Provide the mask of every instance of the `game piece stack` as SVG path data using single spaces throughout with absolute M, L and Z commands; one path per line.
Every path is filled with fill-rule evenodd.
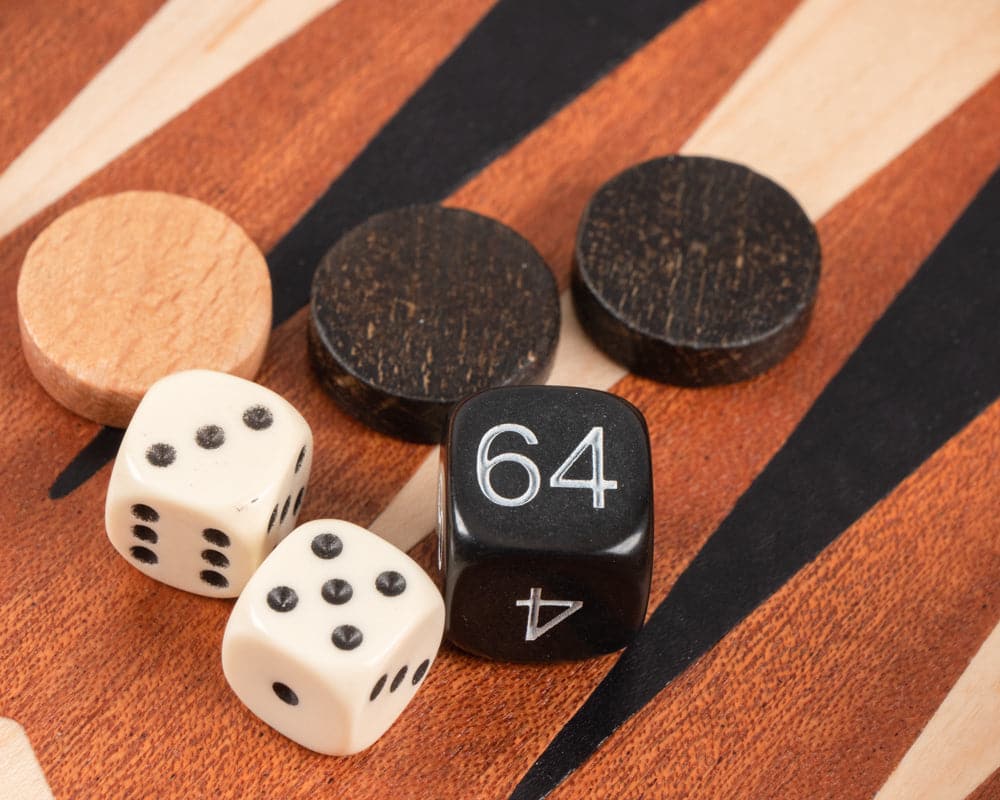
M 319 263 L 312 289 L 308 344 L 315 373 L 336 403 L 378 431 L 414 441 L 443 442 L 438 492 L 439 560 L 443 595 L 419 565 L 376 535 L 344 520 L 316 519 L 296 528 L 314 457 L 311 429 L 300 413 L 276 393 L 226 371 L 252 376 L 263 352 L 261 294 L 268 286 L 260 255 L 233 223 L 193 201 L 156 194 L 129 193 L 88 203 L 50 226 L 28 253 L 18 292 L 24 352 L 40 380 L 62 403 L 98 419 L 128 425 L 108 486 L 105 523 L 111 544 L 135 568 L 162 583 L 213 598 L 238 596 L 223 637 L 222 668 L 234 692 L 258 718 L 308 749 L 330 754 L 352 754 L 372 744 L 403 711 L 430 671 L 443 636 L 477 657 L 524 662 L 577 659 L 620 650 L 639 632 L 647 610 L 653 554 L 653 495 L 650 438 L 641 412 L 623 399 L 595 389 L 540 385 L 551 367 L 560 328 L 559 296 L 551 271 L 528 242 L 496 221 L 462 210 L 420 205 L 375 216 L 341 237 Z M 669 157 L 636 166 L 603 185 L 585 209 L 578 235 L 571 293 L 582 325 L 600 348 L 639 374 L 689 387 L 750 379 L 783 358 L 805 333 L 818 282 L 820 253 L 815 231 L 792 197 L 771 181 L 741 166 L 712 159 Z M 95 378 L 82 356 L 52 334 L 72 324 L 80 303 L 47 315 L 42 300 L 76 240 L 89 243 L 83 275 L 63 278 L 86 287 L 98 279 L 118 288 L 116 329 L 188 324 L 218 312 L 187 282 L 223 278 L 254 299 L 248 330 L 227 328 L 225 346 L 197 348 L 180 331 L 177 348 L 108 346 L 125 379 Z M 179 246 L 193 263 L 190 275 L 172 263 Z M 131 265 L 124 275 L 98 265 L 116 259 Z

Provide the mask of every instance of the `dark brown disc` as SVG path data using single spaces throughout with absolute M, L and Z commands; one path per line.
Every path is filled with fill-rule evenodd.
M 376 215 L 344 235 L 322 259 L 313 278 L 309 334 L 310 356 L 320 380 L 339 405 L 376 430 L 413 441 L 440 442 L 451 408 L 465 396 L 491 387 L 542 382 L 547 375 L 558 337 L 560 320 L 558 291 L 553 275 L 539 254 L 518 234 L 494 220 L 466 211 L 425 204 Z
M 578 232 L 572 288 L 575 307 L 584 328 L 600 348 L 638 374 L 679 385 L 701 386 L 733 382 L 756 376 L 784 358 L 804 336 L 814 302 L 820 271 L 820 249 L 815 227 L 793 197 L 779 185 L 741 165 L 712 158 L 671 156 L 642 163 L 616 176 L 597 191 L 584 212 Z

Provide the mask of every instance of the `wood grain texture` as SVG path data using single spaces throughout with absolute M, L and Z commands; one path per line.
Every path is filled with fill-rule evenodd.
M 973 792 L 965 800 L 995 800 L 1000 797 L 1000 766 L 996 771 L 988 778 Z
M 125 428 L 146 390 L 158 379 L 179 370 L 205 368 L 253 379 L 263 360 L 271 327 L 271 283 L 263 255 L 241 228 L 225 215 L 193 199 L 160 192 L 124 192 L 88 201 L 63 215 L 43 231 L 29 248 L 18 281 L 18 318 L 23 354 L 36 378 L 53 398 L 76 414 L 107 425 Z
M 685 508 L 677 508 L 678 517 L 660 527 L 672 533 L 656 563 L 673 565 L 659 584 L 664 590 L 704 539 L 691 543 L 691 549 L 677 550 L 677 532 L 688 530 L 694 506 L 711 496 L 719 499 L 716 522 L 781 441 L 821 387 L 923 259 L 998 160 L 997 140 L 989 125 L 998 103 L 998 83 L 994 81 L 955 116 L 889 167 L 821 224 L 821 238 L 833 248 L 834 275 L 825 284 L 833 287 L 823 313 L 824 323 L 812 341 L 817 349 L 791 358 L 800 360 L 775 383 L 765 377 L 749 385 L 760 400 L 749 405 L 720 391 L 698 396 L 698 402 L 681 392 L 648 393 L 640 404 L 661 431 L 660 448 L 669 448 L 678 462 L 673 468 L 661 461 L 656 473 L 661 482 L 665 471 L 675 476 L 659 497 L 659 508 L 675 506 L 679 497 L 690 498 Z M 737 483 L 720 496 L 721 487 L 704 488 L 691 498 L 691 477 L 707 470 L 732 477 Z M 619 769 L 632 753 L 627 744 L 616 756 L 593 768 L 598 779 Z M 773 444 L 760 451 L 760 420 L 773 425 L 787 410 L 791 415 L 785 424 L 766 434 Z M 671 706 L 657 717 L 653 727 L 659 732 L 672 724 Z M 715 432 L 701 445 L 676 449 L 678 442 L 689 442 L 711 429 Z M 918 203 L 912 196 L 926 181 L 935 186 L 934 193 L 923 193 Z M 969 172 L 959 176 L 952 171 L 958 157 Z M 516 723 L 521 731 L 535 722 L 522 716 Z M 710 520 L 702 530 L 702 537 L 715 527 Z M 905 233 L 894 225 L 906 219 Z M 963 156 L 966 147 L 973 147 L 977 153 Z M 567 796 L 587 794 L 579 788 Z M 740 479 L 731 473 L 739 465 Z M 761 460 L 744 463 L 750 455 Z M 686 693 L 676 703 L 686 703 Z M 656 742 L 656 733 L 646 743 Z
M 943 5 L 930 0 L 857 3 L 834 0 L 807 0 L 803 4 L 684 147 L 686 153 L 716 156 L 750 164 L 792 190 L 811 218 L 817 219 L 857 184 L 918 138 L 929 126 L 953 109 L 1000 69 L 1000 6 L 990 0 L 977 0 L 959 5 Z
M 436 443 L 443 440 L 450 410 L 465 396 L 497 386 L 542 382 L 549 371 L 559 330 L 558 290 L 548 267 L 528 242 L 501 223 L 470 212 L 428 204 L 383 212 L 346 233 L 323 257 L 313 278 L 310 307 L 309 344 L 312 363 L 323 386 L 341 407 L 374 429 L 410 441 Z
M 785 357 L 803 337 L 813 307 L 820 269 L 820 253 L 815 228 L 792 196 L 772 181 L 741 165 L 712 158 L 670 156 L 641 163 L 613 178 L 595 193 L 583 214 L 576 240 L 572 289 L 577 316 L 594 344 L 635 373 L 682 386 L 709 386 L 753 378 Z
M 6 234 L 159 127 L 323 11 L 336 4 L 337 0 L 231 0 L 206 5 L 198 0 L 168 0 L 55 119 L 0 176 L 0 236 Z
M 187 597 L 132 574 L 104 542 L 100 527 L 104 475 L 58 503 L 45 495 L 50 478 L 96 430 L 45 399 L 10 340 L 0 340 L 0 380 L 14 395 L 5 426 L 7 492 L 0 496 L 0 519 L 7 534 L 0 550 L 0 573 L 19 579 L 0 583 L 2 710 L 27 725 L 56 796 L 314 796 L 351 790 L 351 796 L 503 796 L 613 663 L 614 657 L 544 669 L 485 664 L 446 648 L 410 709 L 374 748 L 350 760 L 315 757 L 270 732 L 235 702 L 218 669 L 218 647 L 230 604 Z M 966 579 L 996 578 L 989 551 L 943 558 L 934 542 L 903 554 L 909 527 L 949 492 L 972 498 L 982 483 L 950 455 L 888 508 L 905 526 L 886 544 L 870 533 L 850 539 L 862 559 L 815 564 L 835 577 L 789 587 L 789 608 L 809 611 L 790 633 L 779 615 L 759 614 L 742 648 L 714 661 L 709 678 L 715 693 L 736 682 L 780 684 L 803 715 L 797 751 L 812 774 L 772 743 L 790 723 L 765 693 L 704 705 L 694 690 L 673 686 L 562 789 L 563 796 L 601 795 L 620 783 L 622 796 L 667 794 L 679 762 L 691 765 L 697 796 L 710 796 L 718 761 L 720 782 L 759 767 L 761 785 L 775 784 L 790 768 L 787 797 L 814 797 L 849 754 L 870 794 L 883 782 L 997 619 L 992 591 Z M 30 240 L 58 211 L 95 194 L 139 186 L 189 193 L 232 215 L 267 250 L 482 14 L 488 3 L 370 3 L 347 0 L 271 52 L 5 240 L 0 256 L 0 319 L 13 333 L 15 273 Z M 995 121 L 1000 102 L 1000 81 L 993 82 L 819 222 L 820 237 L 829 258 L 811 331 L 789 361 L 747 385 L 691 394 L 628 378 L 616 389 L 640 404 L 653 426 L 659 526 L 653 589 L 656 602 L 1000 159 Z M 753 4 L 708 0 L 455 194 L 449 201 L 499 218 L 532 241 L 567 286 L 574 228 L 589 194 L 604 180 L 635 161 L 678 149 L 794 6 L 789 0 Z M 302 519 L 340 515 L 359 522 L 378 516 L 430 450 L 376 436 L 335 409 L 309 374 L 301 312 L 275 331 L 260 378 L 301 408 L 316 432 L 317 463 Z M 822 694 L 829 718 L 808 715 L 816 682 L 855 674 L 882 715 L 870 729 Z M 920 592 L 899 626 L 863 600 L 866 582 L 905 611 L 913 574 Z M 793 641 L 800 661 L 815 643 L 824 659 L 809 673 L 783 672 L 776 648 Z M 850 644 L 857 606 L 877 659 L 869 674 L 861 633 L 842 661 L 825 661 L 837 644 Z M 928 632 L 900 651 L 893 683 L 882 651 L 913 633 L 929 608 Z M 704 723 L 682 741 L 669 736 L 687 710 L 704 709 Z M 950 613 L 940 600 L 945 586 L 969 591 Z M 973 459 L 992 458 L 992 443 L 979 457 L 979 436 L 961 440 Z M 433 562 L 433 540 L 423 539 L 414 553 L 426 567 Z M 723 735 L 745 708 L 752 712 L 731 740 Z M 604 364 L 597 379 L 611 384 L 615 366 Z M 417 540 L 428 528 L 415 523 L 407 534 Z M 878 698 L 879 681 L 900 690 Z M 908 572 L 881 571 L 900 560 Z M 995 409 L 984 424 L 996 431 Z
M 988 636 L 911 747 L 876 796 L 876 800 L 961 800 L 983 783 L 1000 764 L 1000 627 L 996 627 Z
M 668 687 L 657 703 L 629 722 L 582 772 L 572 777 L 552 797 L 587 796 L 613 768 L 623 796 L 671 791 L 677 796 L 870 798 L 937 702 L 964 669 L 968 656 L 1000 615 L 1000 594 L 995 578 L 1000 565 L 1000 547 L 987 509 L 996 504 L 990 466 L 1000 451 L 1000 404 L 995 405 L 952 441 L 678 681 Z M 929 565 L 948 562 L 949 570 L 929 570 Z
M 0 61 L 0 116 L 4 121 L 4 135 L 0 141 L 0 170 L 6 168 L 22 150 L 30 144 L 100 69 L 109 60 L 115 55 L 156 11 L 164 0 L 127 0 L 97 5 L 88 0 L 67 0 L 60 3 L 57 14 L 48 3 L 22 2 L 4 4 L 0 21 L 0 51 L 5 55 Z
M 813 324 L 800 349 L 774 371 L 744 386 L 708 392 L 658 392 L 639 379 L 629 377 L 615 389 L 640 407 L 652 422 L 658 525 L 671 534 L 657 537 L 651 605 L 657 603 L 808 408 L 815 396 L 861 339 L 862 331 L 879 316 L 1000 159 L 1000 141 L 989 121 L 1000 101 L 1000 80 L 995 79 L 953 115 L 827 215 L 818 225 L 826 259 Z M 939 672 L 934 649 L 926 651 L 927 663 L 900 661 L 909 685 L 885 723 L 905 730 L 892 738 L 893 751 L 885 755 L 885 736 L 873 750 L 886 760 L 864 765 L 871 796 L 879 785 L 870 772 L 886 777 L 947 691 L 948 686 L 994 621 L 994 608 L 969 601 L 963 606 L 971 616 L 956 628 L 974 628 L 961 643 L 949 644 L 963 653 L 953 658 L 960 664 L 950 676 Z M 655 704 L 618 733 L 587 766 L 583 774 L 603 774 L 644 749 L 642 741 L 659 752 L 664 731 L 677 726 L 677 716 L 698 690 L 691 682 L 704 668 L 704 661 L 663 692 Z M 801 785 L 786 796 L 814 797 L 810 787 L 818 774 L 834 773 L 835 756 L 858 748 L 856 723 L 830 720 L 830 737 L 821 748 L 806 737 L 799 742 L 798 758 L 811 751 L 810 767 L 801 769 Z M 719 737 L 739 716 L 729 711 L 717 725 L 707 723 L 702 734 L 683 746 L 697 761 L 686 786 L 714 787 L 716 760 L 731 750 Z M 788 718 L 760 720 L 741 730 L 740 753 L 750 741 L 766 743 L 783 737 Z M 754 750 L 753 767 L 767 780 L 777 781 L 797 762 L 776 747 L 769 762 Z M 705 678 L 724 690 L 740 662 L 734 655 L 714 657 Z M 661 771 L 677 779 L 674 768 L 647 760 L 633 777 L 637 785 Z M 865 581 L 885 581 L 904 597 L 912 592 L 908 582 L 895 583 L 894 574 L 873 570 Z M 851 668 L 878 682 L 878 671 L 861 658 Z M 569 798 L 584 791 L 574 778 L 561 789 Z M 766 662 L 755 662 L 749 678 L 763 670 Z M 926 182 L 936 186 L 935 193 L 918 192 Z M 801 692 L 815 693 L 815 685 L 803 681 Z M 954 172 L 954 159 L 962 157 L 962 175 Z M 769 619 L 763 611 L 743 624 Z M 781 678 L 782 686 L 795 678 L 792 672 Z M 669 446 L 670 459 L 655 456 Z M 809 604 L 807 591 L 795 602 Z M 906 233 L 894 223 L 906 219 Z M 907 637 L 912 629 L 903 627 L 898 636 Z M 950 643 L 956 632 L 947 628 Z M 740 634 L 741 627 L 721 647 Z
M 23 727 L 12 719 L 0 718 L 0 800 L 50 800 L 53 796 L 47 784 Z
M 668 449 L 672 457 L 657 464 L 657 508 L 671 514 L 660 528 L 672 532 L 668 539 L 659 536 L 655 592 L 662 593 L 785 436 L 827 380 L 936 242 L 1000 157 L 1000 144 L 990 122 L 1000 101 L 1000 81 L 994 80 L 954 115 L 855 194 L 820 223 L 820 234 L 828 253 L 829 272 L 821 288 L 815 328 L 787 366 L 744 387 L 747 394 L 730 389 L 699 393 L 660 391 L 632 377 L 617 388 L 641 407 L 652 422 L 655 453 Z M 665 764 L 655 757 L 664 731 L 674 725 L 674 716 L 696 693 L 679 692 L 671 703 L 658 707 L 645 742 L 650 754 L 648 781 Z M 950 677 L 918 665 L 908 680 L 939 676 L 939 682 L 919 684 L 921 708 L 916 720 L 906 719 L 911 738 L 939 701 Z M 584 769 L 600 782 L 645 747 L 623 735 L 621 747 Z M 727 476 L 725 489 L 716 479 L 697 481 L 703 487 L 692 498 L 690 486 L 707 471 Z M 753 730 L 753 737 L 778 735 L 785 721 Z M 566 796 L 583 796 L 596 787 L 569 784 Z M 884 778 L 893 764 L 891 755 L 872 770 Z M 956 649 L 975 647 L 975 632 Z M 728 662 L 722 661 L 718 681 L 726 681 Z M 787 761 L 778 757 L 775 772 L 788 768 Z M 933 193 L 918 192 L 925 183 L 936 187 Z M 818 756 L 839 751 L 835 742 Z M 994 609 L 975 607 L 980 614 L 991 615 Z M 700 788 L 711 785 L 704 771 Z M 953 170 L 958 158 L 962 163 L 961 175 Z M 519 726 L 530 726 L 534 720 L 521 718 Z M 814 796 L 804 786 L 798 796 Z M 692 525 L 701 532 L 692 541 Z M 594 669 L 603 674 L 608 663 Z M 905 231 L 896 225 L 906 219 Z M 840 732 L 846 738 L 855 728 Z M 762 435 L 772 443 L 763 447 Z M 906 594 L 905 585 L 893 589 Z M 705 745 L 716 748 L 709 737 Z M 840 746 L 855 747 L 848 740 Z
M 842 534 L 1000 396 L 1000 373 L 995 368 L 994 347 L 1000 335 L 1000 285 L 993 280 L 993 266 L 1000 258 L 1000 229 L 994 224 L 1000 199 L 1000 172 L 993 173 L 942 240 L 821 393 L 774 457 L 755 478 L 647 620 L 646 626 L 522 780 L 512 798 L 522 800 L 546 794 L 594 753 L 615 731 L 710 650 Z

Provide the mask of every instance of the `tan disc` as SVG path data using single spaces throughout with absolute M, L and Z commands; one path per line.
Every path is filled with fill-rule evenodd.
M 271 325 L 272 302 L 267 264 L 260 250 L 238 225 L 222 213 L 198 201 L 166 193 L 133 191 L 94 199 L 64 214 L 45 229 L 28 249 L 16 290 L 22 346 L 32 372 L 49 394 L 61 404 L 86 418 L 124 428 L 148 386 L 164 375 L 184 369 L 208 368 L 252 379 L 263 360 Z

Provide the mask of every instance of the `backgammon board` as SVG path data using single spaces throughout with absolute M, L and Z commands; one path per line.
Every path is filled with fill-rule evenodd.
M 22 725 L 55 797 L 870 798 L 1000 798 L 1000 176 L 1000 4 L 845 0 L 677 1 L 390 0 L 14 1 L 0 7 L 0 205 L 4 491 L 0 499 L 0 714 Z M 27 246 L 55 216 L 87 199 L 127 189 L 158 189 L 195 197 L 233 216 L 269 257 L 275 326 L 259 381 L 290 399 L 312 424 L 317 456 L 302 520 L 335 516 L 373 527 L 433 571 L 436 450 L 375 434 L 335 408 L 313 375 L 306 355 L 306 304 L 312 269 L 338 236 L 373 213 L 417 202 L 441 202 L 497 218 L 527 238 L 552 267 L 563 293 L 564 326 L 551 382 L 609 389 L 640 407 L 650 425 L 655 485 L 655 556 L 649 616 L 641 635 L 621 654 L 546 667 L 485 662 L 446 646 L 413 703 L 383 739 L 357 757 L 321 757 L 272 732 L 236 701 L 221 673 L 218 648 L 231 603 L 189 595 L 148 580 L 116 556 L 103 531 L 103 501 L 120 434 L 65 412 L 35 382 L 19 350 L 15 287 Z M 576 227 L 588 199 L 603 182 L 634 163 L 674 152 L 717 156 L 745 164 L 785 185 L 817 225 L 824 259 L 817 302 L 805 340 L 787 360 L 755 380 L 713 389 L 682 389 L 629 375 L 588 344 L 566 302 Z M 43 785 L 27 748 L 4 749 L 0 795 L 12 797 L 14 750 L 31 786 Z

